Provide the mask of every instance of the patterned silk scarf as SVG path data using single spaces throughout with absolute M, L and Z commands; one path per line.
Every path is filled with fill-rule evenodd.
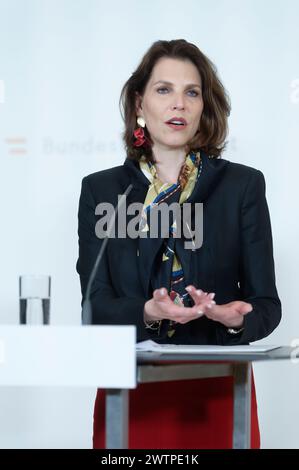
M 150 211 L 156 206 L 162 203 L 172 204 L 174 202 L 182 204 L 187 200 L 192 193 L 197 180 L 201 172 L 201 163 L 200 152 L 190 152 L 186 157 L 185 162 L 181 169 L 177 183 L 164 183 L 158 178 L 155 165 L 147 161 L 143 155 L 139 161 L 139 165 L 141 170 L 150 182 L 149 188 L 145 200 L 139 226 L 139 230 L 145 232 L 149 231 Z M 153 290 L 162 287 L 166 287 L 173 302 L 179 305 L 191 306 L 191 299 L 185 288 L 184 276 L 183 269 L 175 249 L 176 234 L 177 230 L 176 221 L 171 218 L 169 222 L 169 236 L 163 240 L 162 248 L 159 252 L 154 264 L 154 269 L 151 278 L 151 283 Z M 177 323 L 169 320 L 168 325 L 167 334 L 170 339 L 174 334 Z M 173 212 L 169 211 L 170 217 Z

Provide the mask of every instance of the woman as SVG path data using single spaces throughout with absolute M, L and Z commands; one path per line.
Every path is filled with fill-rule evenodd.
M 95 208 L 99 202 L 109 202 L 115 207 L 121 194 L 132 184 L 126 204 L 142 203 L 143 208 L 139 222 L 139 237 L 110 238 L 92 287 L 91 298 L 94 324 L 134 324 L 137 328 L 137 341 L 152 339 L 160 343 L 237 345 L 256 341 L 269 335 L 279 324 L 281 316 L 281 304 L 276 291 L 270 218 L 266 200 L 264 175 L 258 170 L 220 158 L 224 148 L 230 107 L 227 95 L 212 63 L 196 46 L 184 40 L 156 41 L 149 49 L 136 70 L 124 85 L 121 96 L 125 124 L 124 139 L 127 155 L 123 165 L 95 173 L 83 178 L 79 207 L 79 256 L 77 267 L 84 299 L 88 279 L 102 240 L 96 236 L 95 226 L 99 218 L 95 214 Z M 178 382 L 143 384 L 130 392 L 130 448 L 228 448 L 232 447 L 232 377 Z M 170 213 L 168 234 L 160 232 L 157 237 L 150 237 L 153 214 L 162 202 L 169 206 L 173 203 L 192 206 L 188 236 L 182 229 L 180 236 L 177 221 Z M 104 447 L 104 393 L 98 390 L 94 413 L 94 447 Z M 260 446 L 254 383 L 252 393 L 252 425 L 251 446 L 256 449 Z M 196 225 L 196 202 L 203 205 L 203 227 Z M 199 246 L 193 242 L 202 228 L 202 242 Z M 126 213 L 126 225 L 133 217 Z M 192 249 L 186 247 L 186 241 L 193 243 Z

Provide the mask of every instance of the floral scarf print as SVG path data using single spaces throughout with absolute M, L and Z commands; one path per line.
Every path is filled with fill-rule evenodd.
M 150 183 L 145 199 L 139 225 L 139 230 L 143 232 L 149 231 L 150 211 L 156 206 L 162 203 L 172 204 L 174 202 L 182 204 L 190 197 L 201 171 L 201 162 L 200 152 L 191 151 L 185 158 L 185 162 L 181 169 L 177 183 L 163 183 L 158 177 L 155 165 L 142 156 L 139 162 L 140 168 Z M 169 236 L 163 240 L 162 248 L 159 252 L 154 264 L 154 270 L 151 277 L 151 283 L 153 290 L 163 287 L 167 287 L 170 297 L 174 303 L 181 305 L 190 306 L 190 297 L 185 288 L 184 276 L 183 269 L 175 249 L 176 235 L 177 228 L 176 224 L 176 220 L 172 220 L 172 211 L 169 211 L 170 216 L 169 225 Z M 170 339 L 175 333 L 176 322 L 168 321 L 167 335 Z

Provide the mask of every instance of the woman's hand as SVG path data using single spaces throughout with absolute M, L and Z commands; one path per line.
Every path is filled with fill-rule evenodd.
M 197 290 L 195 306 L 191 307 L 187 307 L 175 304 L 168 294 L 165 288 L 157 289 L 153 292 L 153 298 L 146 302 L 144 308 L 144 321 L 154 321 L 166 319 L 182 324 L 188 323 L 188 322 L 199 318 L 207 312 L 215 303 L 213 300 L 215 293 L 208 294 L 200 290 Z M 194 287 L 189 285 L 186 289 L 189 293 L 189 288 Z
M 210 319 L 221 323 L 229 328 L 239 328 L 243 326 L 244 320 L 245 315 L 253 310 L 252 304 L 242 301 L 237 301 L 233 301 L 229 303 L 220 305 L 215 304 L 213 305 L 205 311 L 205 315 Z M 198 298 L 195 287 L 189 292 L 194 301 Z

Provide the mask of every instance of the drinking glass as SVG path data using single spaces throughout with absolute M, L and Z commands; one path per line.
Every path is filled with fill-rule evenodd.
M 50 307 L 51 285 L 51 276 L 47 275 L 21 275 L 19 278 L 19 291 L 20 313 L 20 324 L 45 325 L 50 324 Z

